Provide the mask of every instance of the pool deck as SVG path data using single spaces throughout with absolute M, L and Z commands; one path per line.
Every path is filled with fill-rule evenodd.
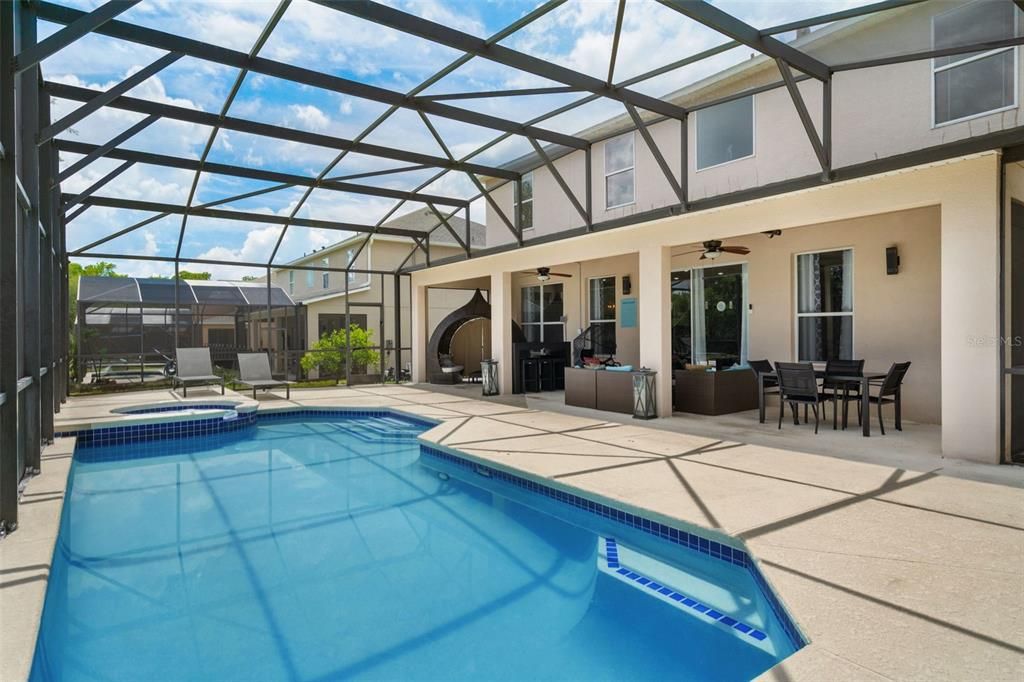
M 602 416 L 533 409 L 405 386 L 369 387 L 292 390 L 292 401 L 270 395 L 259 396 L 260 409 L 289 406 L 391 407 L 443 421 L 423 438 L 522 475 L 578 489 L 583 495 L 734 536 L 744 541 L 811 643 L 762 677 L 771 680 L 971 679 L 1024 680 L 1024 468 L 975 465 L 933 457 L 897 457 L 908 431 L 870 438 L 871 458 L 803 452 L 791 439 L 783 447 L 735 441 L 704 429 L 666 428 Z M 29 482 L 22 499 L 20 529 L 0 544 L 0 680 L 24 679 L 31 659 L 35 633 L 25 622 L 39 619 L 74 439 L 60 438 L 43 452 L 43 473 Z M 58 431 L 73 423 L 97 423 L 126 419 L 113 408 L 180 399 L 165 390 L 73 398 L 57 417 Z M 220 391 L 196 390 L 188 402 L 210 402 Z M 229 393 L 227 398 L 249 402 L 250 395 Z M 884 464 L 887 449 L 894 451 L 893 464 Z M 907 460 L 924 466 L 907 469 Z M 850 448 L 865 448 L 859 439 Z

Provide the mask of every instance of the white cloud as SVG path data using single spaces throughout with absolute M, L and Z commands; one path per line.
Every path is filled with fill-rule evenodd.
M 305 128 L 316 131 L 321 131 L 327 129 L 330 125 L 331 121 L 325 113 L 317 107 L 313 105 L 305 105 L 293 104 L 288 106 L 291 115 L 301 123 Z

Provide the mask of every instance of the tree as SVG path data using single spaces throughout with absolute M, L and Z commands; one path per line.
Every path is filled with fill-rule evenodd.
M 345 358 L 349 355 L 345 328 L 325 333 L 302 358 L 300 364 L 304 371 L 309 372 L 317 368 L 321 376 L 325 375 L 339 381 L 345 372 Z M 380 363 L 380 354 L 373 347 L 373 330 L 365 330 L 352 323 L 348 333 L 351 351 L 351 361 L 354 366 L 364 366 Z
M 185 270 L 179 270 L 178 278 L 182 280 L 200 280 L 207 281 L 212 279 L 211 273 L 207 272 L 193 272 Z
M 83 276 L 114 277 L 125 277 L 125 275 L 117 273 L 115 264 L 103 260 L 94 264 L 84 265 L 74 262 L 68 262 L 68 269 L 69 293 L 68 329 L 74 329 L 78 297 L 79 280 Z M 76 336 L 72 333 L 69 340 L 70 350 L 69 348 L 70 359 L 69 368 L 76 373 L 79 368 L 70 366 L 76 362 L 77 354 Z

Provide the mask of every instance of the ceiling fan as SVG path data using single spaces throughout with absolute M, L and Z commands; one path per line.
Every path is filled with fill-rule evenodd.
M 702 243 L 703 248 L 685 253 L 680 255 L 687 255 L 697 253 L 702 253 L 700 259 L 716 259 L 724 253 L 728 253 L 740 255 L 746 255 L 750 253 L 750 248 L 743 246 L 723 246 L 721 240 L 709 240 Z
M 573 276 L 571 274 L 559 273 L 551 273 L 549 267 L 538 267 L 535 272 L 533 271 L 523 271 L 524 274 L 535 274 L 539 281 L 548 281 L 552 276 L 557 277 L 564 277 L 568 278 Z

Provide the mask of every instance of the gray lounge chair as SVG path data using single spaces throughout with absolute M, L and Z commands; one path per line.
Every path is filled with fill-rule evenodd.
M 286 386 L 286 399 L 290 399 L 290 386 L 293 382 L 273 379 L 268 357 L 265 353 L 238 353 L 238 361 L 240 377 L 237 382 L 252 387 L 254 401 L 257 389 L 265 389 L 282 386 Z
M 226 394 L 225 389 L 224 377 L 214 375 L 209 348 L 178 348 L 176 356 L 176 372 L 172 382 L 175 389 L 180 384 L 185 389 L 183 394 L 187 399 L 187 389 L 189 385 L 209 385 L 220 384 L 222 395 Z

